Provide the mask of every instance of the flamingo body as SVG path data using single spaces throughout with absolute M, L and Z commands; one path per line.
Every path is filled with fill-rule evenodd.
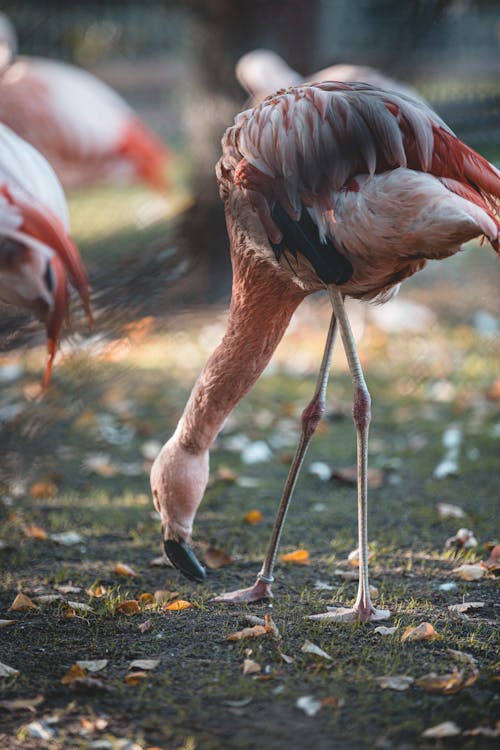
M 88 281 L 77 249 L 70 237 L 67 206 L 61 186 L 52 168 L 38 152 L 4 125 L 0 124 L 0 298 L 5 302 L 27 308 L 46 323 L 49 356 L 43 382 L 48 384 L 62 326 L 68 307 L 68 278 L 78 291 L 91 321 L 91 317 Z
M 187 576 L 202 580 L 203 568 L 195 565 L 189 543 L 193 520 L 208 480 L 208 451 L 228 415 L 262 373 L 298 305 L 307 295 L 324 288 L 330 293 L 334 312 L 315 397 L 302 415 L 302 435 L 277 520 L 278 528 L 255 586 L 223 596 L 224 601 L 251 601 L 269 595 L 279 534 L 306 448 L 325 408 L 324 395 L 337 323 L 340 329 L 354 383 L 353 416 L 358 436 L 358 490 L 360 542 L 360 586 L 355 608 L 334 616 L 377 620 L 389 614 L 374 609 L 369 597 L 366 522 L 367 443 L 371 404 L 343 306 L 343 297 L 384 300 L 396 290 L 400 282 L 422 268 L 429 259 L 443 259 L 459 251 L 464 241 L 484 235 L 498 253 L 499 243 L 500 172 L 461 141 L 425 103 L 367 85 L 328 82 L 291 88 L 238 115 L 222 139 L 222 156 L 216 168 L 221 197 L 225 207 L 233 267 L 233 290 L 227 330 L 196 383 L 174 434 L 164 446 L 152 467 L 151 482 L 155 505 L 161 514 L 167 555 Z

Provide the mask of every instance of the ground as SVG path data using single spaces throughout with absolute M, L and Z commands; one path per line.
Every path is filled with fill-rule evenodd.
M 391 633 L 383 635 L 372 625 L 311 622 L 304 616 L 324 611 L 331 602 L 351 603 L 356 593 L 355 569 L 347 557 L 356 546 L 356 489 L 341 473 L 355 464 L 355 437 L 350 412 L 351 386 L 340 346 L 334 360 L 327 418 L 314 438 L 284 532 L 281 553 L 308 550 L 308 565 L 279 561 L 273 602 L 231 607 L 209 602 L 215 593 L 253 583 L 262 558 L 295 439 L 301 410 L 311 394 L 329 314 L 326 297 L 305 303 L 270 368 L 228 422 L 212 453 L 210 485 L 195 524 L 194 547 L 210 564 L 206 585 L 191 584 L 171 568 L 150 565 L 161 552 L 159 522 L 149 497 L 148 470 L 157 447 L 171 433 L 198 371 L 224 330 L 224 306 L 164 313 L 161 304 L 175 280 L 176 241 L 132 258 L 133 238 L 120 259 L 111 252 L 105 267 L 96 265 L 97 250 L 107 239 L 84 236 L 89 223 L 76 224 L 95 281 L 98 324 L 93 338 L 73 334 L 64 345 L 49 393 L 39 398 L 44 349 L 18 346 L 26 330 L 5 342 L 0 363 L 1 391 L 0 620 L 14 620 L 0 629 L 0 662 L 19 674 L 0 678 L 0 747 L 10 750 L 93 748 L 229 749 L 338 748 L 493 747 L 498 708 L 497 580 L 492 569 L 481 568 L 496 540 L 495 503 L 498 493 L 498 301 L 498 266 L 491 251 L 473 244 L 460 256 L 430 268 L 406 284 L 398 303 L 378 309 L 351 308 L 372 398 L 370 518 L 371 580 L 377 605 L 391 610 Z M 261 617 L 270 614 L 280 633 L 231 642 L 227 636 L 248 626 L 248 615 Z M 377 677 L 403 675 L 417 680 L 432 672 L 449 675 L 447 689 L 432 678 L 398 691 L 380 686 Z M 100 671 L 60 682 L 78 660 L 108 660 Z M 472 530 L 478 543 L 466 551 L 445 543 L 462 527 Z M 448 450 L 444 437 L 459 446 L 455 466 L 450 476 L 435 476 Z M 438 638 L 402 641 L 406 628 L 430 622 Z M 457 724 L 450 739 L 425 739 L 421 733 L 445 721 Z M 139 658 L 160 662 L 126 683 L 130 663 Z M 261 463 L 245 463 L 245 445 L 265 441 Z M 20 590 L 38 604 L 27 611 L 9 610 Z M 147 232 L 158 218 L 153 210 L 137 210 L 136 193 L 129 193 Z M 474 565 L 478 580 L 464 580 L 456 569 L 465 563 Z M 156 591 L 169 601 L 187 601 L 190 608 L 167 611 Z M 448 606 L 475 601 L 482 605 L 457 614 Z M 74 204 L 93 215 L 95 206 L 85 195 Z M 244 659 L 258 663 L 260 672 L 243 674 Z M 119 575 L 117 563 L 132 567 L 135 577 Z M 331 657 L 304 650 L 307 640 Z M 124 277 L 133 302 L 119 293 Z M 321 461 L 326 479 L 309 470 Z M 131 615 L 116 606 L 130 600 Z M 455 510 L 439 511 L 438 503 L 452 504 Z M 11 704 L 38 698 L 28 706 Z M 39 328 L 29 326 L 31 340 Z

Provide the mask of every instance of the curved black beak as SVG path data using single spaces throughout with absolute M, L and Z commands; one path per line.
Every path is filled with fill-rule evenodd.
M 183 541 L 179 541 L 168 539 L 164 541 L 164 547 L 165 553 L 172 564 L 177 569 L 185 576 L 189 579 L 196 582 L 203 582 L 206 577 L 206 573 L 205 569 L 198 560 L 189 544 Z

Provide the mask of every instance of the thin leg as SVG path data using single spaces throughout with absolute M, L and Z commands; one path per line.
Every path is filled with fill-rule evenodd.
M 301 434 L 283 491 L 263 565 L 254 585 L 249 588 L 223 594 L 213 599 L 213 601 L 237 602 L 248 602 L 272 597 L 271 586 L 274 580 L 274 569 L 279 542 L 288 510 L 309 443 L 325 411 L 325 397 L 333 350 L 337 329 L 336 314 L 332 314 L 326 342 L 315 391 L 312 400 L 302 413 L 302 425 Z
M 367 509 L 367 485 L 368 433 L 371 415 L 371 401 L 359 360 L 354 339 L 346 313 L 342 296 L 338 289 L 331 286 L 329 290 L 335 317 L 337 318 L 354 386 L 353 407 L 353 414 L 357 435 L 357 472 L 358 494 L 358 533 L 359 555 L 359 584 L 356 602 L 352 608 L 330 608 L 327 613 L 311 616 L 310 619 L 349 620 L 374 621 L 389 618 L 391 613 L 387 610 L 377 610 L 372 604 L 369 591 L 368 572 Z

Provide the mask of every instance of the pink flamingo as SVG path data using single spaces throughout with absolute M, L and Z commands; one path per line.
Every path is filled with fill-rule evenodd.
M 307 76 L 303 76 L 288 65 L 285 60 L 272 50 L 262 49 L 257 49 L 243 55 L 239 60 L 236 66 L 236 76 L 241 86 L 251 95 L 254 105 L 279 89 L 299 85 L 307 81 L 313 82 L 338 81 L 347 83 L 358 82 L 364 82 L 382 89 L 388 90 L 424 101 L 414 88 L 397 80 L 392 79 L 373 67 L 341 63 L 320 70 Z
M 15 51 L 15 33 L 8 19 L 3 14 L 0 18 L 0 120 L 40 151 L 54 168 L 64 186 L 71 188 L 106 181 L 119 182 L 141 179 L 156 189 L 168 188 L 165 172 L 169 151 L 156 135 L 143 123 L 121 97 L 107 85 L 88 72 L 67 63 L 35 57 L 20 57 L 12 63 L 12 56 Z
M 275 558 L 281 530 L 307 446 L 325 408 L 325 391 L 336 331 L 338 325 L 354 385 L 353 416 L 357 433 L 358 467 L 359 585 L 354 607 L 333 609 L 315 618 L 368 620 L 387 618 L 390 612 L 373 607 L 368 586 L 367 510 L 367 441 L 370 418 L 370 399 L 344 307 L 344 297 L 386 300 L 403 280 L 422 268 L 428 259 L 443 259 L 459 251 L 463 242 L 484 235 L 499 253 L 500 172 L 456 137 L 443 121 L 424 103 L 367 85 L 328 82 L 291 88 L 238 115 L 223 137 L 221 158 L 216 169 L 230 239 L 234 278 L 227 330 L 196 383 L 173 436 L 165 443 L 151 470 L 153 499 L 162 519 L 165 552 L 174 565 L 190 578 L 201 581 L 205 574 L 189 543 L 192 523 L 208 480 L 210 447 L 232 409 L 255 382 L 269 360 L 296 309 L 305 296 L 323 289 L 330 295 L 333 311 L 315 394 L 302 414 L 302 434 L 286 483 L 265 561 L 254 586 L 217 597 L 224 602 L 252 601 L 271 596 Z
M 68 277 L 79 293 L 91 324 L 92 320 L 89 289 L 86 273 L 77 249 L 69 235 L 68 211 L 63 191 L 55 173 L 45 159 L 29 144 L 24 141 L 4 125 L 0 124 L 0 300 L 26 308 L 46 323 L 48 356 L 44 377 L 44 386 L 48 387 L 63 321 L 68 312 Z

